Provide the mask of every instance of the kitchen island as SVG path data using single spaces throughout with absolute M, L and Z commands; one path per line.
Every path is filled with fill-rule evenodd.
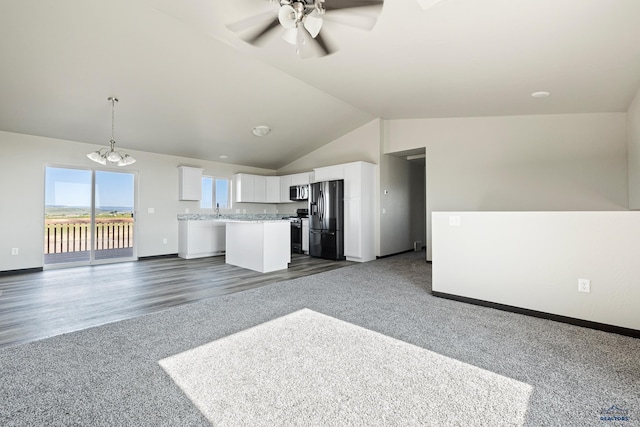
M 286 269 L 291 261 L 290 231 L 290 221 L 286 220 L 226 220 L 226 263 L 264 273 L 279 270 Z
M 271 216 L 246 216 L 187 214 L 178 216 L 179 224 L 179 256 L 187 259 L 197 257 L 220 255 L 225 254 L 225 263 L 264 273 L 279 270 L 286 269 L 291 261 L 291 232 L 290 221 Z M 193 253 L 193 247 L 198 249 Z

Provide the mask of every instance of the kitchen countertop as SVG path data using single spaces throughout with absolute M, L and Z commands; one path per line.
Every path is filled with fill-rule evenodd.
M 289 222 L 292 220 L 288 218 L 285 219 L 281 218 L 287 214 L 235 214 L 237 215 L 229 214 L 223 214 L 219 215 L 213 214 L 178 214 L 176 218 L 180 221 L 198 221 L 211 220 L 221 222 L 244 222 L 259 223 L 280 222 L 284 221 Z

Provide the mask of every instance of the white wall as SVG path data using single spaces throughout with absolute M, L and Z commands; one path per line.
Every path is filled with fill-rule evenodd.
M 411 164 L 406 159 L 389 155 L 381 155 L 379 171 L 380 179 L 380 223 L 379 228 L 380 240 L 379 257 L 398 253 L 412 249 L 413 245 L 411 230 Z
M 385 153 L 391 153 L 426 147 L 427 191 L 427 259 L 431 259 L 431 212 L 458 210 L 466 211 L 595 210 L 626 210 L 627 204 L 626 113 L 602 113 L 598 114 L 580 114 L 436 119 L 389 120 L 389 140 L 385 145 Z
M 640 330 L 640 312 L 636 303 L 640 300 L 640 265 L 637 248 L 640 241 L 640 212 L 434 212 L 432 220 L 433 234 L 433 290 L 440 292 L 617 326 Z M 591 293 L 578 292 L 578 278 L 591 280 Z M 450 216 L 459 217 L 461 226 L 450 226 Z
M 640 209 L 640 89 L 636 95 L 627 112 L 628 166 L 628 174 L 629 190 L 628 194 L 629 200 L 629 209 Z
M 177 215 L 189 208 L 191 213 L 201 212 L 198 202 L 178 201 L 178 181 L 177 166 L 184 165 L 204 168 L 204 174 L 232 178 L 234 173 L 242 172 L 273 175 L 275 171 L 263 169 L 128 150 L 138 160 L 135 164 L 122 168 L 101 166 L 87 159 L 86 154 L 100 146 L 5 132 L 0 132 L 0 148 L 3 164 L 0 170 L 1 193 L 0 226 L 0 271 L 42 267 L 43 263 L 44 199 L 44 169 L 47 164 L 95 169 L 138 171 L 138 196 L 137 233 L 138 253 L 139 257 L 178 253 L 178 228 Z M 237 204 L 228 212 L 235 213 L 235 208 L 244 208 L 249 213 L 262 213 L 265 208 L 275 213 L 275 205 L 250 204 Z M 19 255 L 11 256 L 11 248 L 19 248 Z M 154 214 L 146 213 L 149 207 L 156 209 Z M 167 237 L 167 245 L 161 242 Z
M 331 142 L 320 148 L 283 167 L 278 170 L 278 175 L 312 171 L 314 168 L 358 161 L 362 161 L 377 164 L 379 163 L 380 129 L 380 120 L 376 119 Z

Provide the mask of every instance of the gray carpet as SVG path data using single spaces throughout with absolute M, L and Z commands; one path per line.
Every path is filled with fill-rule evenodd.
M 430 295 L 430 266 L 423 261 L 424 253 L 410 253 L 200 302 L 133 319 L 0 350 L 0 425 L 253 425 L 413 425 L 640 426 L 640 340 L 437 298 Z

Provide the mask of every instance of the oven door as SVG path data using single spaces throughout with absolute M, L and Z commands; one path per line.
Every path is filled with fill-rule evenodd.
M 302 222 L 299 220 L 292 220 L 291 223 L 291 253 L 303 253 L 302 238 Z

